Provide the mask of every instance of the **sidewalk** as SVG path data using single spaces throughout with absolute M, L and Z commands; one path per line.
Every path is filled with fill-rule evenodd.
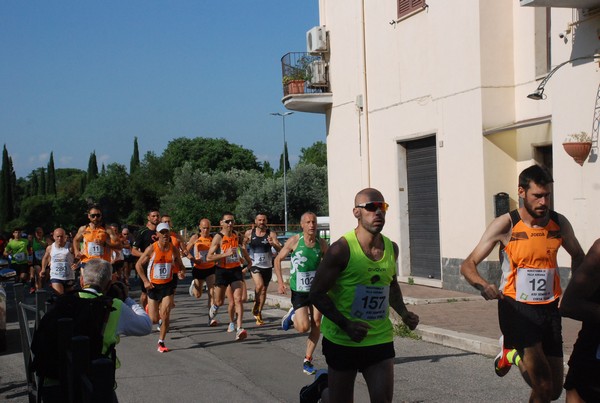
M 420 323 L 416 331 L 421 336 L 422 340 L 479 354 L 494 356 L 499 352 L 498 340 L 500 333 L 497 316 L 497 303 L 493 301 L 487 301 L 477 294 L 471 294 L 419 285 L 409 285 L 401 282 L 400 287 L 409 310 L 419 315 Z M 564 361 L 567 362 L 571 354 L 578 333 L 581 327 L 581 323 L 568 318 L 563 318 L 562 324 L 563 330 L 563 341 Z M 289 289 L 287 295 L 279 295 L 277 282 L 272 281 L 269 286 L 266 304 L 277 306 L 287 310 L 291 307 Z M 247 281 L 249 300 L 254 298 L 252 279 Z

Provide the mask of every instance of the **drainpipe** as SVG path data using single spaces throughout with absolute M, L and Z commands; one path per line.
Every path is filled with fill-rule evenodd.
M 371 187 L 371 162 L 370 141 L 369 118 L 368 88 L 367 71 L 366 41 L 365 5 L 365 0 L 362 0 L 362 44 L 363 66 L 363 78 L 364 84 L 363 105 L 365 116 L 365 135 L 367 159 L 367 187 Z

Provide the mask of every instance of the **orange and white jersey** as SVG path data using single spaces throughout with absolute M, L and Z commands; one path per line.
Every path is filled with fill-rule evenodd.
M 193 247 L 194 264 L 194 268 L 199 269 L 209 269 L 215 266 L 216 262 L 214 261 L 207 261 L 206 257 L 211 245 L 213 238 L 210 236 L 205 238 L 199 236 Z
M 177 272 L 175 269 L 173 247 L 171 244 L 167 244 L 168 248 L 165 252 L 159 247 L 159 242 L 156 242 L 149 246 L 153 248 L 153 252 L 150 258 L 147 269 L 147 276 L 151 283 L 156 284 L 166 284 L 173 280 L 173 274 Z
M 562 243 L 562 239 L 557 214 L 551 210 L 549 220 L 545 227 L 539 228 L 531 228 L 522 221 L 516 209 L 510 213 L 513 225 L 511 239 L 501 252 L 502 280 L 500 288 L 505 295 L 523 303 L 532 304 L 547 304 L 559 298 L 562 293 L 557 261 L 557 253 Z
M 83 244 L 81 261 L 84 263 L 92 259 L 99 258 L 111 262 L 111 254 L 112 250 L 105 244 L 109 236 L 108 235 L 103 227 L 98 227 L 93 229 L 88 226 L 85 229 L 83 233 Z
M 237 268 L 241 266 L 240 258 L 239 254 L 237 250 L 239 245 L 239 238 L 236 232 L 230 235 L 232 236 L 225 236 L 221 234 L 222 238 L 221 243 L 221 253 L 225 253 L 228 249 L 233 249 L 232 255 L 226 257 L 219 260 L 218 266 L 222 268 L 229 269 Z

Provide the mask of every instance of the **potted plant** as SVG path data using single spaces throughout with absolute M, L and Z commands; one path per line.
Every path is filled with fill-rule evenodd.
M 572 157 L 578 164 L 582 166 L 590 152 L 592 144 L 592 140 L 589 134 L 583 131 L 582 132 L 571 134 L 567 136 L 563 143 L 563 146 L 568 155 Z
M 307 55 L 303 55 L 296 61 L 294 65 L 286 66 L 282 82 L 287 89 L 287 94 L 303 94 L 306 81 L 310 80 L 310 75 L 309 66 L 311 59 Z

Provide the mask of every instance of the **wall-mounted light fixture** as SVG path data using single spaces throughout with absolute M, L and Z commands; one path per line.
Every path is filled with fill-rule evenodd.
M 546 98 L 544 94 L 544 88 L 546 84 L 554 73 L 563 66 L 571 62 L 579 60 L 590 59 L 594 59 L 600 57 L 600 55 L 596 54 L 591 55 L 578 57 L 564 62 L 560 64 L 551 70 L 548 74 L 542 81 L 534 92 L 526 97 L 535 100 L 541 100 Z

